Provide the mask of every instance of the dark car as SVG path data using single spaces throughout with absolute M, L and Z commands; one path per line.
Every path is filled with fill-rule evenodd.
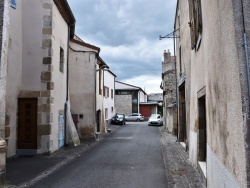
M 114 124 L 119 124 L 124 125 L 125 123 L 125 115 L 123 114 L 117 114 L 112 118 L 111 123 Z

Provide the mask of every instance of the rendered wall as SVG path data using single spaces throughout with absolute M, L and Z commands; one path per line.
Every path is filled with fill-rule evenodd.
M 78 117 L 78 123 L 77 127 L 80 138 L 90 138 L 94 136 L 95 122 L 95 73 L 95 69 L 96 59 L 95 54 L 92 54 L 80 52 L 74 52 L 70 49 L 69 80 L 69 91 L 71 107 L 71 114 L 82 114 L 83 118 Z M 80 51 L 94 51 L 94 50 L 75 43 L 70 41 L 70 45 L 72 49 Z
M 33 1 L 27 0 L 17 1 L 17 8 L 11 10 L 10 33 L 10 51 L 13 52 L 9 54 L 10 62 L 8 78 L 9 82 L 7 86 L 7 92 L 9 96 L 7 102 L 7 115 L 9 119 L 10 133 L 8 155 L 10 156 L 15 154 L 17 138 L 16 136 L 17 124 L 16 119 L 18 98 L 38 98 L 37 131 L 37 153 L 53 152 L 58 149 L 58 115 L 63 114 L 66 95 L 66 63 L 64 65 L 64 73 L 59 72 L 60 52 L 60 47 L 64 48 L 64 63 L 67 58 L 67 49 L 68 27 L 52 0 Z
M 190 161 L 197 166 L 197 146 L 198 142 L 197 138 L 198 120 L 198 100 L 200 92 L 204 90 L 206 101 L 207 150 L 207 183 L 208 187 L 219 187 L 223 186 L 242 187 L 246 187 L 246 160 L 245 155 L 243 126 L 242 101 L 241 84 L 246 86 L 246 82 L 240 78 L 244 75 L 239 71 L 241 66 L 246 62 L 239 58 L 244 50 L 242 39 L 243 35 L 237 27 L 243 27 L 238 19 L 234 14 L 240 14 L 240 2 L 235 3 L 239 8 L 233 7 L 232 1 L 202 1 L 202 20 L 203 26 L 201 42 L 199 49 L 190 50 L 190 39 L 189 28 L 186 23 L 190 21 L 185 19 L 185 15 L 189 15 L 188 10 L 188 1 L 179 1 L 180 29 L 180 34 L 181 38 L 177 41 L 177 47 L 182 45 L 182 57 L 185 73 L 187 123 L 189 132 L 189 153 Z M 180 74 L 178 66 L 177 67 L 178 75 Z M 178 60 L 178 49 L 177 51 L 177 62 Z M 179 76 L 178 81 L 182 80 Z
M 6 117 L 8 121 L 6 121 L 6 125 L 9 129 L 8 146 L 7 155 L 8 157 L 16 154 L 17 132 L 17 106 L 17 102 L 18 96 L 22 86 L 22 2 L 18 2 L 16 8 L 10 8 L 10 16 L 9 43 L 8 66 L 7 84 L 6 91 Z M 15 31 L 19 30 L 19 32 Z
M 109 97 L 104 97 L 104 102 L 103 100 L 104 105 L 104 109 L 107 108 L 108 110 L 108 115 L 107 120 L 105 117 L 105 122 L 106 120 L 109 124 L 110 122 L 112 117 L 115 115 L 116 111 L 114 102 L 115 100 L 115 87 L 114 89 L 115 83 L 115 76 L 108 71 L 104 71 L 104 85 L 109 88 Z M 113 90 L 113 99 L 111 96 L 111 90 Z M 112 110 L 113 107 L 113 112 Z

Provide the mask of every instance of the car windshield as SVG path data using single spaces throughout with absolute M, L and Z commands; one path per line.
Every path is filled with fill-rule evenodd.
M 160 115 L 158 114 L 153 114 L 152 113 L 151 118 L 160 118 Z
M 117 115 L 118 118 L 123 118 L 123 115 Z

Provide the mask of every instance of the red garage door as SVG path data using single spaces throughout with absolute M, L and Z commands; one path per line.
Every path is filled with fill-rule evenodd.
M 140 113 L 145 117 L 150 117 L 151 113 L 151 107 L 148 105 L 141 105 L 140 108 Z

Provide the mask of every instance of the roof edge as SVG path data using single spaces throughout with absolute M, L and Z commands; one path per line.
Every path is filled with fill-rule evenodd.
M 100 52 L 100 48 L 96 46 L 83 42 L 75 39 L 71 39 L 71 42 L 84 46 L 90 48 L 94 50 L 98 50 L 96 51 Z
M 57 7 L 60 13 L 70 28 L 70 38 L 73 38 L 74 37 L 75 29 L 75 23 L 76 21 L 72 11 L 67 1 L 68 0 L 53 0 Z

